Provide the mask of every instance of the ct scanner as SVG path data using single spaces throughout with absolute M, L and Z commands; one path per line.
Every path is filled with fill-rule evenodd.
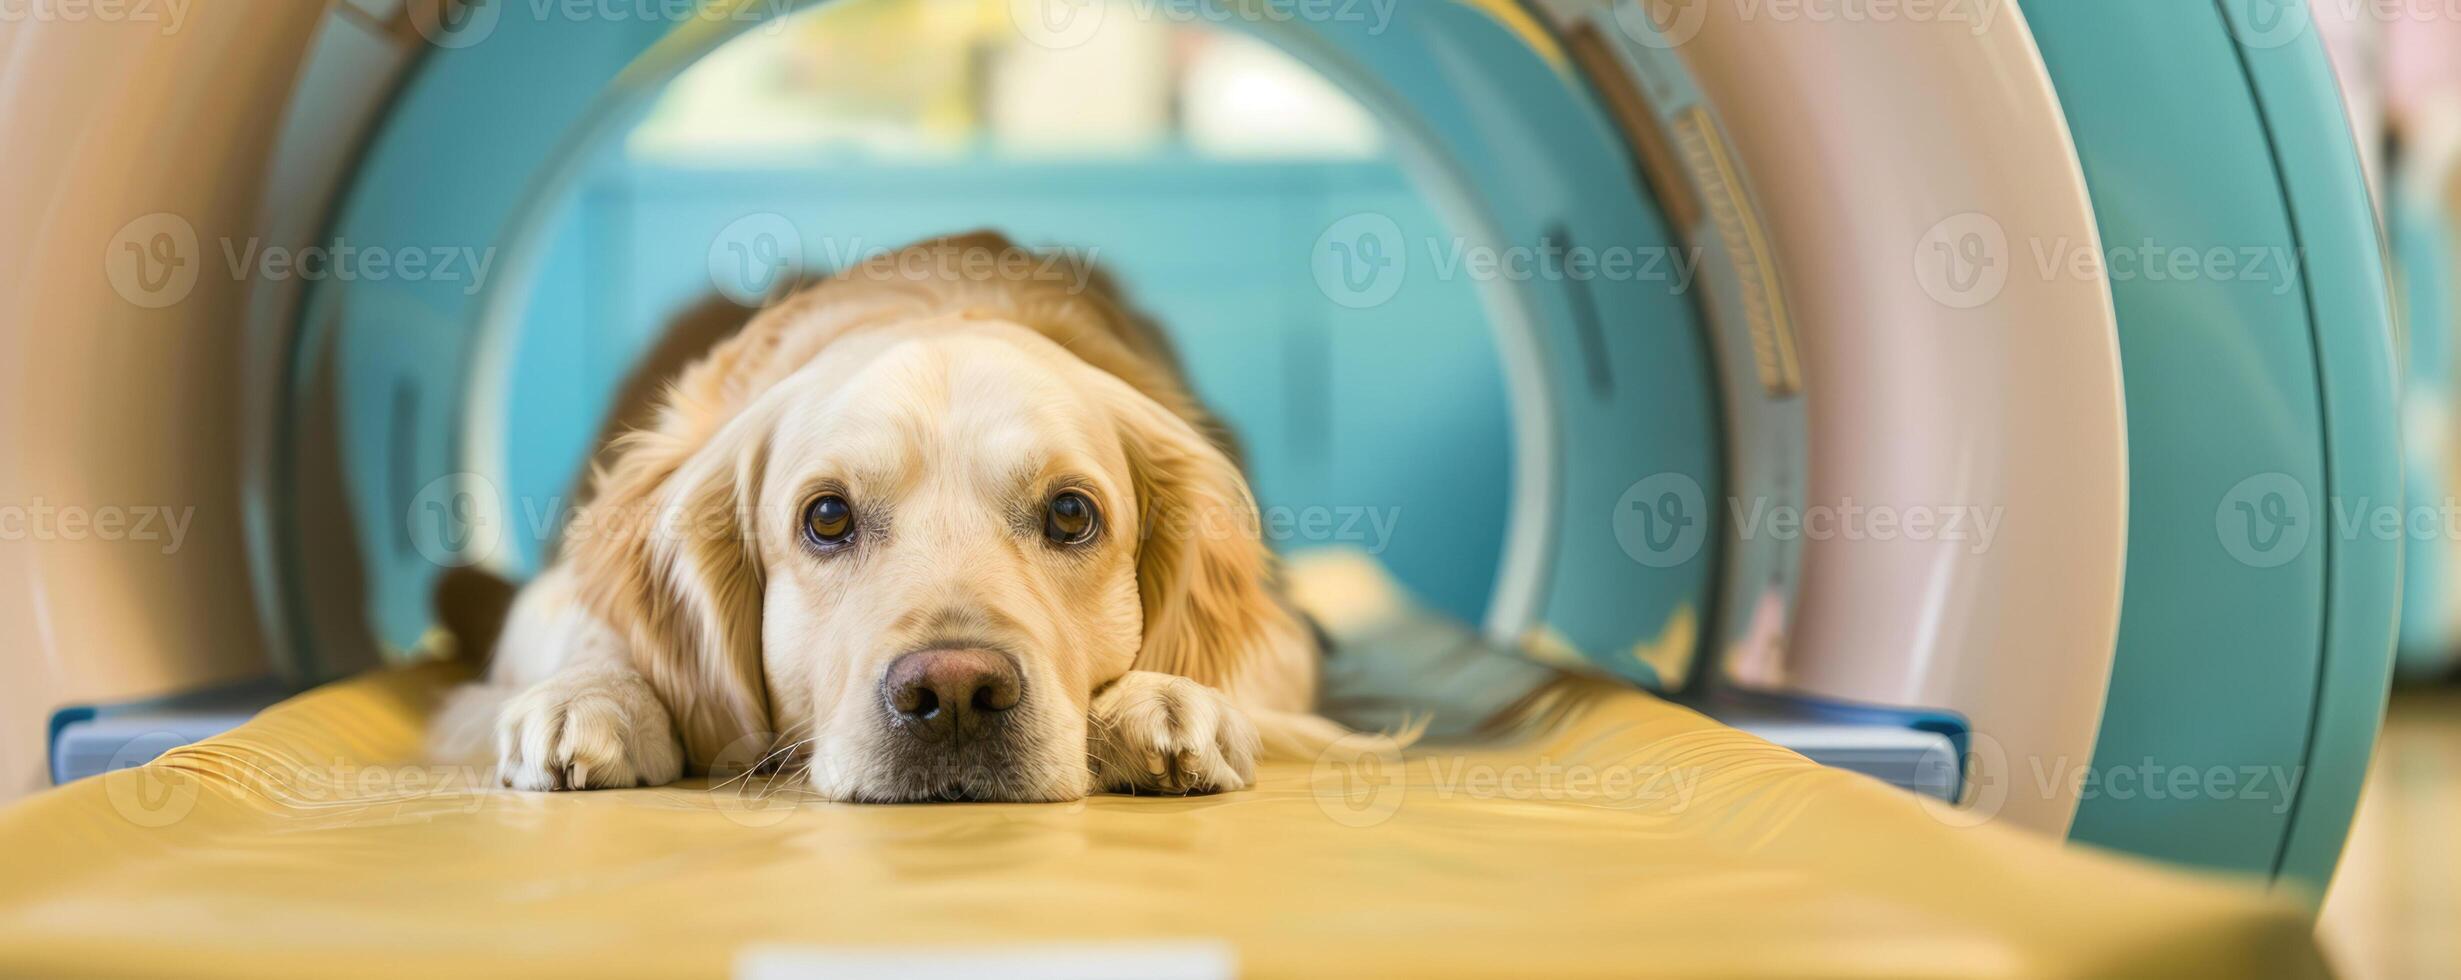
M 2320 892 L 2340 852 L 2381 712 L 2400 596 L 2401 540 L 2336 521 L 2344 504 L 2395 506 L 2403 494 L 2393 305 L 2366 171 L 2324 47 L 2298 2 L 2089 0 L 1975 6 L 1967 16 L 1782 16 L 1723 2 L 1444 0 L 1393 5 L 1390 23 L 1202 5 L 1300 58 L 1375 111 L 1451 233 L 1498 247 L 1630 246 L 1702 255 L 1697 288 L 1610 277 L 1483 281 L 1475 291 L 1509 404 L 1502 517 L 1491 552 L 1415 555 L 1419 566 L 1494 565 L 1483 605 L 1462 611 L 1494 645 L 1652 688 L 1820 756 L 1844 744 L 1930 765 L 1924 785 L 1976 820 Z M 522 345 L 561 190 L 669 79 L 740 31 L 799 3 L 706 3 L 685 19 L 552 16 L 545 5 L 334 0 L 319 9 L 197 4 L 181 29 L 34 20 L 9 26 L 0 84 L 10 174 L 0 266 L 12 270 L 0 496 L 196 506 L 184 545 L 169 554 L 96 538 L 0 541 L 0 620 L 13 638 L 0 701 L 14 725 L 0 770 L 14 794 L 80 750 L 86 771 L 132 762 L 126 733 L 166 725 L 156 700 L 276 676 L 285 689 L 360 673 L 422 646 L 434 582 L 509 501 L 554 493 L 586 447 L 540 434 L 537 351 Z M 500 267 L 486 283 L 221 278 L 211 252 L 233 242 L 492 246 Z M 1760 508 L 1989 516 L 1988 547 L 1962 533 L 1787 534 L 1756 522 Z M 1408 257 L 1400 230 L 1369 222 L 1329 225 L 1304 268 L 1336 302 L 1358 281 L 1351 248 Z M 2292 773 L 2276 792 L 2160 794 L 2148 781 L 2172 772 Z M 2160 275 L 2166 260 L 2293 256 L 2275 275 Z M 534 555 L 487 559 L 516 575 Z

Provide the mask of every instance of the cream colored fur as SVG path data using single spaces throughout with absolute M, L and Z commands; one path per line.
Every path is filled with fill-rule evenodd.
M 506 786 L 538 790 L 660 785 L 685 775 L 783 764 L 830 800 L 904 799 L 916 794 L 883 752 L 878 683 L 892 658 L 952 632 L 1015 652 L 1025 674 L 1028 747 L 993 783 L 1000 798 L 1057 801 L 1097 790 L 1204 792 L 1247 786 L 1259 755 L 1314 752 L 1346 733 L 1311 713 L 1318 653 L 1309 630 L 1280 594 L 1249 490 L 1218 427 L 1193 399 L 1161 338 L 1104 291 L 1075 289 L 1081 276 L 971 274 L 1020 253 L 995 236 L 926 242 L 851 270 L 775 305 L 675 377 L 651 423 L 614 441 L 598 460 L 590 501 L 568 528 L 557 562 L 519 594 L 485 681 L 461 694 L 441 726 L 440 748 L 489 743 Z M 1057 550 L 1036 534 L 1035 509 L 1060 485 L 1091 492 L 1105 524 L 1093 545 Z M 863 530 L 844 553 L 817 554 L 800 535 L 800 509 L 821 487 L 844 490 Z

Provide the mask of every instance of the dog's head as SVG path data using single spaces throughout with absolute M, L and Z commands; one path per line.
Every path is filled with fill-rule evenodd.
M 1000 319 L 953 314 L 847 333 L 761 388 L 703 438 L 647 435 L 607 473 L 600 508 L 631 509 L 620 534 L 580 529 L 574 560 L 599 608 L 630 630 L 638 664 L 673 712 L 696 769 L 719 772 L 767 760 L 805 766 L 817 794 L 842 800 L 1068 800 L 1089 791 L 1087 708 L 1093 693 L 1131 668 L 1166 670 L 1228 687 L 1253 649 L 1299 629 L 1269 589 L 1269 557 L 1257 533 L 1255 507 L 1235 463 L 1184 414 L 1036 330 Z M 678 396 L 662 428 L 689 432 L 690 398 Z

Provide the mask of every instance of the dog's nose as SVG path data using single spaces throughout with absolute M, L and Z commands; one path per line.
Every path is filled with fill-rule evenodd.
M 897 719 L 911 728 L 937 736 L 970 735 L 1017 705 L 1022 696 L 1022 679 L 1012 659 L 995 651 L 975 648 L 925 650 L 903 655 L 892 663 L 881 684 L 884 698 Z

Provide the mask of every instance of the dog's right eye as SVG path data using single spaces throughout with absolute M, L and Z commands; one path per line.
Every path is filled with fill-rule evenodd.
M 815 498 L 806 505 L 803 515 L 804 533 L 811 543 L 822 548 L 833 548 L 845 544 L 852 536 L 854 529 L 853 513 L 850 504 L 840 495 L 826 494 Z
M 1057 545 L 1080 545 L 1092 539 L 1098 525 L 1098 511 L 1090 497 L 1080 490 L 1066 490 L 1054 496 L 1045 507 L 1044 532 L 1048 540 Z

